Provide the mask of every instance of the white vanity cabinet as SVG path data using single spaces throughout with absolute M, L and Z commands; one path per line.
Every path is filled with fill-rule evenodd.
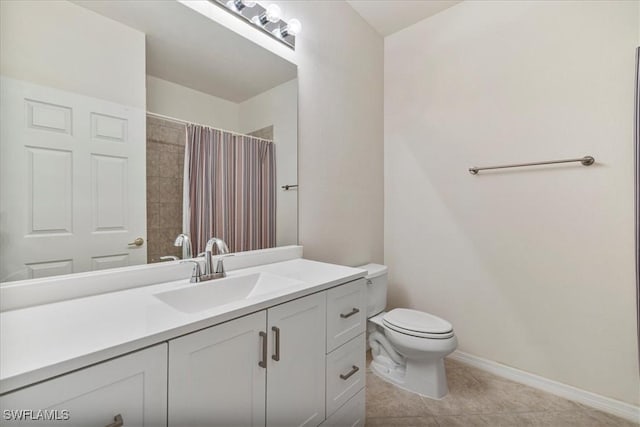
M 325 320 L 326 316 L 326 292 L 321 292 L 268 309 L 267 310 L 270 355 L 267 361 L 267 427 L 298 426 L 318 426 L 325 418 L 325 355 L 324 346 L 326 334 Z
M 111 427 L 130 426 L 153 427 L 166 425 L 167 401 L 166 387 L 167 375 L 167 344 L 164 343 L 126 355 L 49 380 L 0 396 L 0 406 L 3 425 L 38 426 L 56 425 L 90 427 Z M 22 409 L 22 420 L 15 420 L 19 415 Z M 31 414 L 23 412 L 33 410 Z
M 94 427 L 158 427 L 235 426 L 276 427 L 329 425 L 334 426 L 360 426 L 364 419 L 365 341 L 366 308 L 363 279 L 357 279 L 320 291 L 274 305 L 262 304 L 253 312 L 243 310 L 241 317 L 197 330 L 195 325 L 184 335 L 174 335 L 155 345 L 89 366 L 77 365 L 73 371 L 10 391 L 0 397 L 0 425 L 53 425 Z M 15 423 L 7 418 L 12 410 L 24 419 Z M 24 412 L 30 410 L 34 422 L 25 422 Z
M 329 353 L 352 339 L 365 332 L 367 319 L 366 314 L 366 284 L 364 279 L 361 279 L 327 290 L 327 334 L 326 351 Z
M 317 426 L 325 419 L 325 340 L 326 292 L 320 292 L 169 341 L 169 427 L 194 426 L 228 426 L 232 425 L 253 426 Z
M 168 411 L 169 425 L 177 427 L 214 426 L 224 427 L 233 425 L 252 426 L 265 426 L 265 415 L 266 369 L 261 366 L 264 355 L 262 349 L 266 349 L 266 310 L 169 341 L 169 404 Z
M 366 421 L 365 390 L 361 389 L 358 393 L 342 406 L 323 423 L 320 427 L 364 427 Z
M 364 414 L 365 410 L 364 395 L 366 372 L 366 362 L 365 358 L 366 346 L 366 286 L 364 278 L 327 290 L 327 326 L 326 355 L 326 420 L 322 426 L 364 426 Z

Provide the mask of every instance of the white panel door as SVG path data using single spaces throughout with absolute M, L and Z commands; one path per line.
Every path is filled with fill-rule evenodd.
M 325 354 L 326 314 L 326 292 L 320 292 L 267 310 L 270 355 L 268 360 L 267 383 L 267 426 L 272 427 L 307 426 L 318 426 L 325 418 Z
M 265 392 L 266 370 L 263 363 L 265 339 L 266 312 L 263 311 L 169 341 L 169 427 L 219 426 L 223 427 L 238 426 L 249 427 L 265 426 Z
M 0 143 L 0 251 L 2 255 L 0 265 L 0 282 L 146 263 L 146 246 L 128 245 L 140 236 L 146 241 L 146 139 L 145 114 L 142 110 L 68 92 L 2 77 L 0 99 L 1 120 Z
M 167 382 L 167 344 L 165 343 L 102 363 L 4 395 L 0 397 L 0 406 L 3 416 L 2 425 L 54 426 L 102 427 L 115 424 L 116 417 L 121 418 L 124 426 L 152 427 L 166 426 L 167 402 L 166 386 Z M 33 414 L 25 414 L 24 410 L 33 410 Z

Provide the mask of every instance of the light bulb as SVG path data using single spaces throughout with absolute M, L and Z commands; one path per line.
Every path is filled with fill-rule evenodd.
M 301 22 L 296 19 L 292 19 L 283 27 L 278 27 L 272 31 L 275 36 L 282 38 L 290 35 L 295 37 L 296 35 L 300 33 L 301 29 Z
M 241 0 L 242 3 L 245 7 L 250 8 L 254 7 L 256 3 L 256 1 L 245 0 Z
M 280 7 L 274 4 L 270 4 L 259 16 L 255 16 L 251 19 L 254 23 L 264 26 L 269 22 L 274 23 L 280 20 L 281 12 Z
M 277 22 L 280 18 L 281 14 L 281 10 L 279 6 L 275 4 L 270 4 L 266 9 L 264 13 L 266 19 L 270 22 Z
M 301 32 L 301 30 L 302 26 L 300 21 L 294 18 L 289 21 L 286 28 L 286 33 L 290 35 L 295 36 Z

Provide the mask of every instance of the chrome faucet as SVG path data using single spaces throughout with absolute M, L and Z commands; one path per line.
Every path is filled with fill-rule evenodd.
M 205 252 L 200 255 L 204 255 L 204 262 L 205 268 L 203 273 L 198 260 L 193 258 L 181 261 L 181 263 L 193 263 L 195 264 L 190 281 L 192 283 L 198 283 L 215 279 L 226 277 L 223 260 L 224 257 L 232 256 L 235 254 L 229 254 L 229 249 L 225 242 L 221 239 L 213 237 L 206 244 Z M 212 254 L 214 246 L 216 247 L 218 252 L 221 256 L 218 258 L 215 270 L 213 268 L 212 262 L 213 264 Z M 188 241 L 188 236 L 184 235 L 179 235 L 181 236 Z
M 215 270 L 213 274 L 214 278 L 221 278 L 226 277 L 226 274 L 223 261 L 227 257 L 234 256 L 234 254 L 225 254 L 227 255 L 222 255 L 218 257 Z
M 207 279 L 202 275 L 200 265 L 198 261 L 194 259 L 188 259 L 190 260 L 185 260 L 180 262 L 181 264 L 186 263 L 191 263 L 195 264 L 192 273 L 190 280 L 190 283 L 198 283 L 205 280 L 210 280 L 208 279 Z
M 214 237 L 207 242 L 205 249 L 205 270 L 204 275 L 206 276 L 213 275 L 217 273 L 218 267 L 215 272 L 212 264 L 213 262 L 212 257 L 213 247 L 216 246 L 218 254 L 222 255 L 230 253 L 228 247 L 224 240 Z M 222 264 L 222 272 L 224 275 L 224 269 Z M 217 264 L 221 265 L 220 260 Z
M 182 259 L 189 259 L 193 257 L 192 252 L 192 245 L 189 236 L 183 233 L 178 235 L 173 245 L 177 247 L 182 247 Z

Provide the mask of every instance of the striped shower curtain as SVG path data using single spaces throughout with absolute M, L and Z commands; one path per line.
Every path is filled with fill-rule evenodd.
M 235 252 L 274 247 L 276 233 L 275 144 L 271 141 L 227 132 L 194 124 L 187 124 L 187 141 L 185 153 L 185 189 L 188 189 L 188 201 L 185 200 L 185 213 L 194 250 L 196 254 L 204 251 L 207 240 L 212 237 L 222 238 L 227 244 L 231 252 Z

